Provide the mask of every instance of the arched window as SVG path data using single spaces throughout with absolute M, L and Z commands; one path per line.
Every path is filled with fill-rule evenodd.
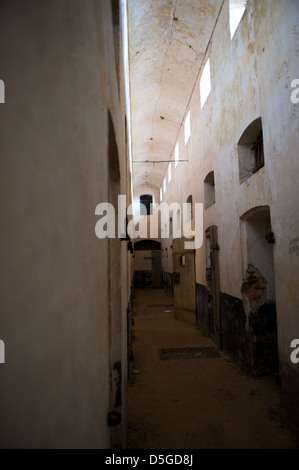
M 200 95 L 201 109 L 203 108 L 211 91 L 211 75 L 210 64 L 210 60 L 208 57 L 208 59 L 203 70 L 202 75 L 200 81 Z
M 231 39 L 232 39 L 240 23 L 246 8 L 247 4 L 247 0 L 229 0 L 229 11 L 230 31 Z
M 141 196 L 140 197 L 140 214 L 143 215 L 151 215 L 152 213 L 152 209 L 153 197 L 150 195 L 143 195 Z
M 264 155 L 263 136 L 262 121 L 260 117 L 251 123 L 246 129 L 243 133 L 238 143 L 238 153 L 239 171 L 240 183 L 244 182 L 251 176 L 255 173 L 259 171 L 264 165 Z
M 215 203 L 215 188 L 214 171 L 211 171 L 206 177 L 204 181 L 204 193 L 205 209 L 209 208 L 211 206 Z

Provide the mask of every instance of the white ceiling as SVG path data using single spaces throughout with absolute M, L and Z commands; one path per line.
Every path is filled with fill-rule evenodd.
M 146 193 L 160 189 L 167 166 L 165 163 L 148 164 L 135 162 L 157 161 L 174 159 L 173 155 L 179 130 L 186 114 L 188 103 L 204 57 L 223 0 L 128 0 L 129 53 L 130 67 L 133 175 L 133 188 L 135 193 Z

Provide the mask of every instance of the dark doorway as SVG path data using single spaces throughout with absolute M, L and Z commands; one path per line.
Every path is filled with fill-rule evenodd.
M 196 314 L 196 296 L 195 273 L 195 250 L 185 249 L 184 245 L 186 241 L 191 241 L 183 238 L 173 240 L 173 268 L 174 300 L 175 314 L 177 318 L 193 323 L 197 323 Z
M 151 288 L 162 289 L 162 268 L 161 247 L 161 243 L 154 240 L 142 240 L 134 243 L 134 286 L 137 288 Z
M 210 226 L 206 232 L 206 279 L 208 291 L 208 332 L 210 336 L 214 337 L 215 341 L 219 348 L 222 348 L 222 332 L 221 325 L 220 302 L 220 284 L 219 259 L 218 230 L 216 226 Z
M 140 215 L 151 215 L 152 213 L 152 209 L 153 197 L 150 195 L 144 195 L 140 196 Z
M 273 249 L 275 242 L 275 237 L 272 231 L 271 224 L 270 207 L 259 207 L 250 211 L 243 216 L 241 222 L 243 245 L 243 257 L 244 261 L 243 272 L 243 281 L 241 290 L 246 318 L 246 333 L 249 341 L 248 366 L 253 373 L 266 375 L 276 373 L 278 368 L 277 327 L 275 281 Z

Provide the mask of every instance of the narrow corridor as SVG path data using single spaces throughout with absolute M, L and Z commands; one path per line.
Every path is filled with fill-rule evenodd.
M 273 377 L 249 377 L 230 361 L 229 357 L 218 351 L 211 338 L 204 337 L 196 326 L 176 319 L 174 315 L 172 299 L 161 290 L 145 289 L 135 291 L 133 316 L 132 345 L 134 359 L 130 364 L 130 378 L 128 396 L 128 432 L 127 449 L 287 449 L 298 448 L 298 434 L 290 426 L 279 407 L 279 390 Z M 191 358 L 178 360 L 178 350 L 176 360 L 170 359 L 168 350 L 161 356 L 161 349 L 204 348 L 200 353 L 195 352 Z M 205 357 L 205 351 L 214 353 L 213 357 Z
M 127 449 L 299 448 L 299 399 L 299 60 L 299 0 L 0 0 L 0 194 L 0 260 L 0 449 L 98 449 L 111 455 Z M 244 368 L 254 374 L 273 374 L 262 379 L 244 374 Z M 134 361 L 129 361 L 132 346 Z

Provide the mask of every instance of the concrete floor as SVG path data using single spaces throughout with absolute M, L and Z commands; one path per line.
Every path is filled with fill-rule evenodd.
M 130 377 L 128 395 L 128 449 L 290 449 L 299 448 L 298 434 L 284 415 L 279 406 L 280 398 L 280 389 L 276 387 L 274 378 L 255 378 L 245 374 L 221 352 L 220 357 L 173 360 L 160 360 L 159 355 L 159 348 L 210 347 L 216 346 L 211 339 L 203 336 L 196 326 L 174 318 L 173 301 L 161 290 L 148 289 L 135 291 L 133 316 L 134 320 L 132 345 L 134 360 L 130 364 Z

